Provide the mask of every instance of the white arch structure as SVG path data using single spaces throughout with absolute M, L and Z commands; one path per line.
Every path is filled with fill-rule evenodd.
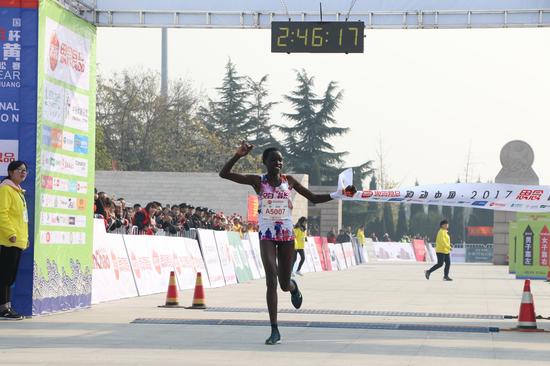
M 81 0 L 60 0 L 66 7 L 81 17 L 98 26 L 107 27 L 205 28 L 269 29 L 271 21 L 282 21 L 290 18 L 294 21 L 320 19 L 320 2 L 323 9 L 322 19 L 328 21 L 345 20 L 349 15 L 350 20 L 363 20 L 367 29 L 418 29 L 544 27 L 550 26 L 550 0 L 369 0 L 215 0 Z

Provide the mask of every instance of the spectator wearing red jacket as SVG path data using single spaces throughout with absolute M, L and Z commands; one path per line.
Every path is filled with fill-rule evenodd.
M 152 219 L 155 215 L 159 207 L 158 203 L 154 202 L 149 202 L 145 208 L 141 208 L 136 212 L 134 216 L 134 220 L 133 224 L 138 227 L 138 229 L 148 235 L 153 235 L 156 230 L 153 224 Z

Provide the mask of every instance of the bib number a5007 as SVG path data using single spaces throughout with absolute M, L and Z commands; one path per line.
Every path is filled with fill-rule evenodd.
M 272 220 L 277 220 L 275 221 L 286 219 L 291 217 L 291 211 L 289 207 L 288 199 L 267 199 L 262 201 L 262 209 L 264 217 L 268 218 Z

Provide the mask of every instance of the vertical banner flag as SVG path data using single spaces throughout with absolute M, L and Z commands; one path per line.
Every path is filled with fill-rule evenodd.
M 35 218 L 37 224 L 35 235 L 35 268 L 33 312 L 38 314 L 89 306 L 91 300 L 94 168 L 95 134 L 95 55 L 96 27 L 66 10 L 53 1 L 40 1 L 39 16 L 37 153 L 36 205 Z
M 16 160 L 23 160 L 27 165 L 27 177 L 22 186 L 26 191 L 25 195 L 29 213 L 34 212 L 35 187 L 36 123 L 37 98 L 36 93 L 37 75 L 38 29 L 38 0 L 18 1 L 0 0 L 0 177 L 6 176 L 9 163 Z M 32 315 L 33 275 L 33 237 L 29 234 L 30 247 L 23 252 L 15 286 L 12 292 L 12 300 L 14 308 L 19 312 L 25 315 Z M 34 219 L 31 215 L 28 223 L 30 234 L 34 229 Z
M 540 266 L 549 266 L 549 244 L 550 234 L 546 225 L 544 225 L 544 226 L 540 233 L 540 253 L 539 260 Z
M 509 267 L 511 273 L 515 272 L 517 279 L 546 279 L 549 268 L 549 258 L 548 254 L 549 248 L 550 234 L 548 228 L 550 225 L 550 214 L 530 213 L 518 213 L 515 221 L 510 223 L 509 238 L 510 242 L 509 259 Z
M 533 232 L 529 225 L 528 225 L 524 232 L 523 233 L 523 265 L 533 265 Z

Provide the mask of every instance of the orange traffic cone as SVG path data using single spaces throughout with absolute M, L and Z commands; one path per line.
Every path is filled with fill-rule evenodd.
M 179 293 L 176 283 L 175 273 L 176 272 L 172 271 L 170 273 L 169 282 L 166 299 L 165 305 L 158 307 L 180 307 L 178 299 Z
M 202 277 L 201 272 L 197 272 L 196 282 L 193 299 L 192 306 L 187 308 L 188 309 L 206 309 L 205 302 L 205 297 L 204 290 L 202 282 Z
M 531 293 L 530 286 L 530 280 L 525 280 L 522 298 L 518 320 L 518 325 L 516 330 L 529 332 L 530 331 L 539 331 L 537 328 L 533 297 Z

